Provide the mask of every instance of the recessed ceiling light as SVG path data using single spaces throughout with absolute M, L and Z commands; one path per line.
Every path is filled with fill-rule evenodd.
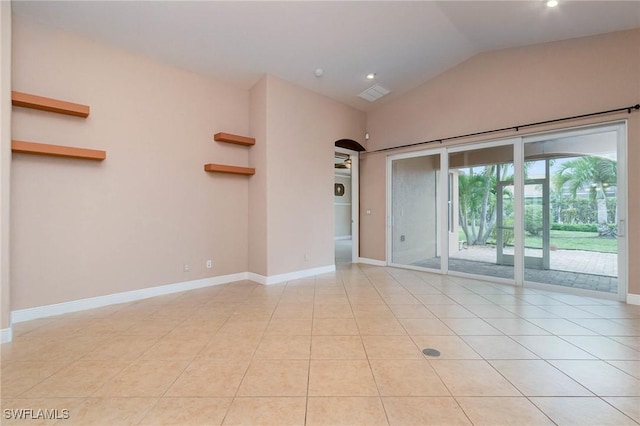
M 546 7 L 552 8 L 557 6 L 558 4 L 558 0 L 548 0 L 546 4 L 548 6 Z
M 370 73 L 366 75 L 366 79 L 371 80 L 373 80 L 376 76 L 376 74 L 374 73 Z

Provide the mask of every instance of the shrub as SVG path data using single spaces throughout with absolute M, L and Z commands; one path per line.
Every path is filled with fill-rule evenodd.
M 554 223 L 551 227 L 552 230 L 564 231 L 585 232 L 598 232 L 597 224 L 564 224 Z
M 598 233 L 600 237 L 617 237 L 617 226 L 614 224 L 599 224 L 598 227 Z
M 525 205 L 525 231 L 529 233 L 532 236 L 539 236 L 543 229 L 543 223 L 542 206 L 538 205 Z

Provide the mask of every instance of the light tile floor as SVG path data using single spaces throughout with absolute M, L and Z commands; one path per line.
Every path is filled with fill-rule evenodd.
M 470 425 L 615 425 L 640 424 L 640 307 L 615 302 L 391 268 L 342 264 L 336 273 L 269 286 L 240 282 L 17 324 L 13 343 L 2 345 L 2 424 L 207 425 L 259 424 L 264 425 Z M 68 409 L 69 419 L 16 421 L 7 414 L 19 409 L 46 410 L 61 417 Z M 437 358 L 423 356 L 421 350 L 430 347 L 442 352 Z

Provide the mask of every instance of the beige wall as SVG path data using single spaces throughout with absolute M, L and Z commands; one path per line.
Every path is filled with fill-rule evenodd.
M 11 156 L 11 53 L 11 3 L 3 0 L 0 4 L 0 110 L 0 329 L 7 329 L 10 325 L 10 247 L 9 243 L 10 229 L 10 178 Z
M 333 166 L 334 144 L 336 140 L 345 138 L 360 140 L 364 134 L 365 114 L 321 95 L 311 92 L 272 76 L 267 76 L 267 138 L 266 142 L 267 174 L 267 268 L 268 276 L 326 266 L 334 264 L 334 223 L 333 198 L 334 170 Z
M 11 232 L 11 310 L 19 309 L 246 271 L 268 276 L 333 265 L 333 163 L 334 141 L 342 138 L 360 139 L 365 129 L 365 113 L 267 75 L 249 91 L 162 64 L 67 33 L 15 19 L 13 37 L 13 89 L 91 105 L 91 114 L 87 120 L 19 108 L 13 109 L 13 139 L 107 150 L 107 160 L 101 163 L 17 154 L 12 161 Z M 256 174 L 251 177 L 204 173 L 203 165 L 209 162 L 256 167 Z M 250 148 L 212 142 L 212 134 L 221 131 L 256 137 L 256 145 Z M 214 260 L 214 269 L 205 269 L 206 259 Z M 189 264 L 190 272 L 183 272 L 183 264 Z
M 247 135 L 249 128 L 249 92 L 66 33 L 42 27 L 14 18 L 13 39 L 13 89 L 88 104 L 92 114 L 86 119 L 17 108 L 13 109 L 13 138 L 18 139 L 107 150 L 107 159 L 101 163 L 18 154 L 13 157 L 11 206 L 12 222 L 11 294 L 12 310 L 245 271 L 248 267 L 248 181 L 246 177 L 205 173 L 202 166 L 209 162 L 246 166 L 249 156 L 247 148 L 214 142 L 211 135 L 220 131 Z M 205 269 L 206 259 L 214 260 L 214 269 Z M 190 264 L 190 272 L 183 272 L 184 263 Z
M 265 276 L 267 275 L 267 153 L 267 80 L 266 75 L 250 90 L 250 135 L 256 139 L 256 144 L 250 148 L 249 157 L 249 162 L 251 166 L 256 168 L 256 174 L 249 179 L 248 253 L 248 271 Z
M 377 154 L 371 155 L 360 156 L 359 162 L 360 166 L 360 257 L 375 260 L 385 260 L 386 222 L 386 177 L 386 156 Z
M 498 51 L 481 54 L 431 80 L 398 100 L 378 108 L 367 115 L 367 130 L 371 136 L 367 149 L 372 150 L 480 131 L 622 107 L 637 104 L 640 98 L 640 29 L 597 36 Z M 361 224 L 362 239 L 361 244 L 361 256 L 384 260 L 385 158 L 388 153 L 367 155 L 361 163 L 361 191 L 362 195 Z M 519 135 L 541 130 L 618 119 L 629 119 L 628 138 L 629 182 L 640 182 L 640 112 L 631 114 L 625 113 L 523 131 Z M 629 190 L 629 259 L 640 257 L 640 221 L 632 219 L 640 217 L 640 194 Z M 640 295 L 640 262 L 630 262 L 629 292 Z M 502 134 L 475 139 L 490 139 L 517 133 L 507 132 Z M 368 208 L 383 216 L 367 216 L 364 211 Z

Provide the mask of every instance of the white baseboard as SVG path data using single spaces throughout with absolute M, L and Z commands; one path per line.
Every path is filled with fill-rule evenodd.
M 102 307 L 114 304 L 125 303 L 148 298 L 190 290 L 248 279 L 248 273 L 241 273 L 219 276 L 148 288 L 83 299 L 36 307 L 12 311 L 11 316 L 12 324 L 36 319 L 85 310 Z
M 11 311 L 11 320 L 12 324 L 31 320 L 102 307 L 110 305 L 130 302 L 153 297 L 218 285 L 244 280 L 249 280 L 266 285 L 284 282 L 292 280 L 336 271 L 335 264 L 326 266 L 277 275 L 267 276 L 246 272 L 213 277 L 154 287 L 65 302 Z M 1 342 L 11 341 L 11 328 L 1 330 Z
M 374 259 L 359 257 L 358 259 L 358 263 L 366 264 L 370 265 L 379 266 L 387 266 L 387 265 L 386 261 L 383 261 Z
M 336 271 L 335 265 L 327 265 L 327 266 L 297 271 L 289 273 L 268 276 L 252 273 L 248 273 L 248 279 L 261 284 L 266 285 L 274 284 L 307 277 Z
M 3 329 L 0 329 L 0 344 L 7 343 L 12 341 L 12 328 L 7 328 Z
M 267 283 L 267 277 L 266 276 L 250 272 L 248 274 L 248 280 L 259 283 L 260 284 L 266 285 Z
M 628 293 L 627 296 L 627 300 L 626 300 L 628 304 L 639 305 L 640 305 L 640 295 L 636 294 Z
M 341 240 L 351 240 L 352 238 L 352 236 L 351 235 L 347 235 L 345 236 L 337 236 L 334 238 L 336 241 Z

